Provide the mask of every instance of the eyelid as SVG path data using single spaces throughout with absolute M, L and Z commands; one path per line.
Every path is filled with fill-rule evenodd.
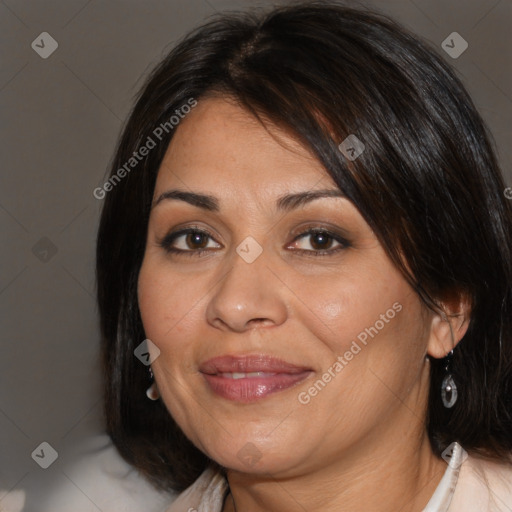
M 342 242 L 348 245 L 351 245 L 351 235 L 347 230 L 335 225 L 330 224 L 328 225 L 319 221 L 304 222 L 292 230 L 291 235 L 295 241 L 300 236 L 312 232 L 320 232 L 325 233 Z

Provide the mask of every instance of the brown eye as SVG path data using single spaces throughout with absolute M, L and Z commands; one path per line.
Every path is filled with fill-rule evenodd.
M 350 246 L 350 243 L 340 235 L 321 229 L 310 229 L 297 237 L 292 244 L 296 251 L 303 254 L 316 256 L 333 254 Z
M 334 240 L 331 236 L 323 232 L 319 232 L 310 234 L 310 244 L 313 248 L 318 250 L 327 249 L 331 246 Z
M 209 237 L 205 233 L 199 232 L 191 232 L 186 235 L 185 241 L 187 245 L 190 249 L 204 248 L 207 246 Z
M 196 229 L 188 228 L 176 232 L 170 233 L 157 243 L 169 253 L 193 255 L 197 255 L 217 249 L 221 247 L 211 236 L 208 232 Z

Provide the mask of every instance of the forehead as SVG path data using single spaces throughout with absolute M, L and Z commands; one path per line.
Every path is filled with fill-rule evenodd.
M 227 98 L 214 97 L 198 101 L 198 105 L 180 122 L 166 152 L 158 174 L 155 196 L 169 186 L 221 188 L 229 184 L 230 189 L 242 190 L 247 189 L 264 192 L 311 188 L 318 184 L 335 184 L 320 163 L 311 153 L 288 134 L 270 123 L 264 126 L 251 114 Z

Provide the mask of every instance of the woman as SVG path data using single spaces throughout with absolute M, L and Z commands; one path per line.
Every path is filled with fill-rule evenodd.
M 245 14 L 222 16 L 191 33 L 152 71 L 123 132 L 108 181 L 98 192 L 105 200 L 98 237 L 97 273 L 104 360 L 108 432 L 122 456 L 160 488 L 183 491 L 168 511 L 455 511 L 512 510 L 512 257 L 512 210 L 486 129 L 458 78 L 432 49 L 381 15 L 323 2 L 278 8 L 263 16 Z

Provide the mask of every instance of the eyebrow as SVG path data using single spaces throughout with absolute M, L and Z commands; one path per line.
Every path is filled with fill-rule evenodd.
M 341 191 L 337 189 L 324 189 L 318 190 L 307 191 L 291 194 L 286 194 L 277 198 L 276 205 L 278 211 L 290 211 L 298 208 L 314 200 L 324 198 L 346 198 L 346 195 Z M 162 193 L 154 202 L 151 208 L 154 208 L 163 201 L 172 200 L 182 201 L 207 211 L 216 212 L 220 212 L 220 205 L 217 198 L 210 195 L 174 189 Z

